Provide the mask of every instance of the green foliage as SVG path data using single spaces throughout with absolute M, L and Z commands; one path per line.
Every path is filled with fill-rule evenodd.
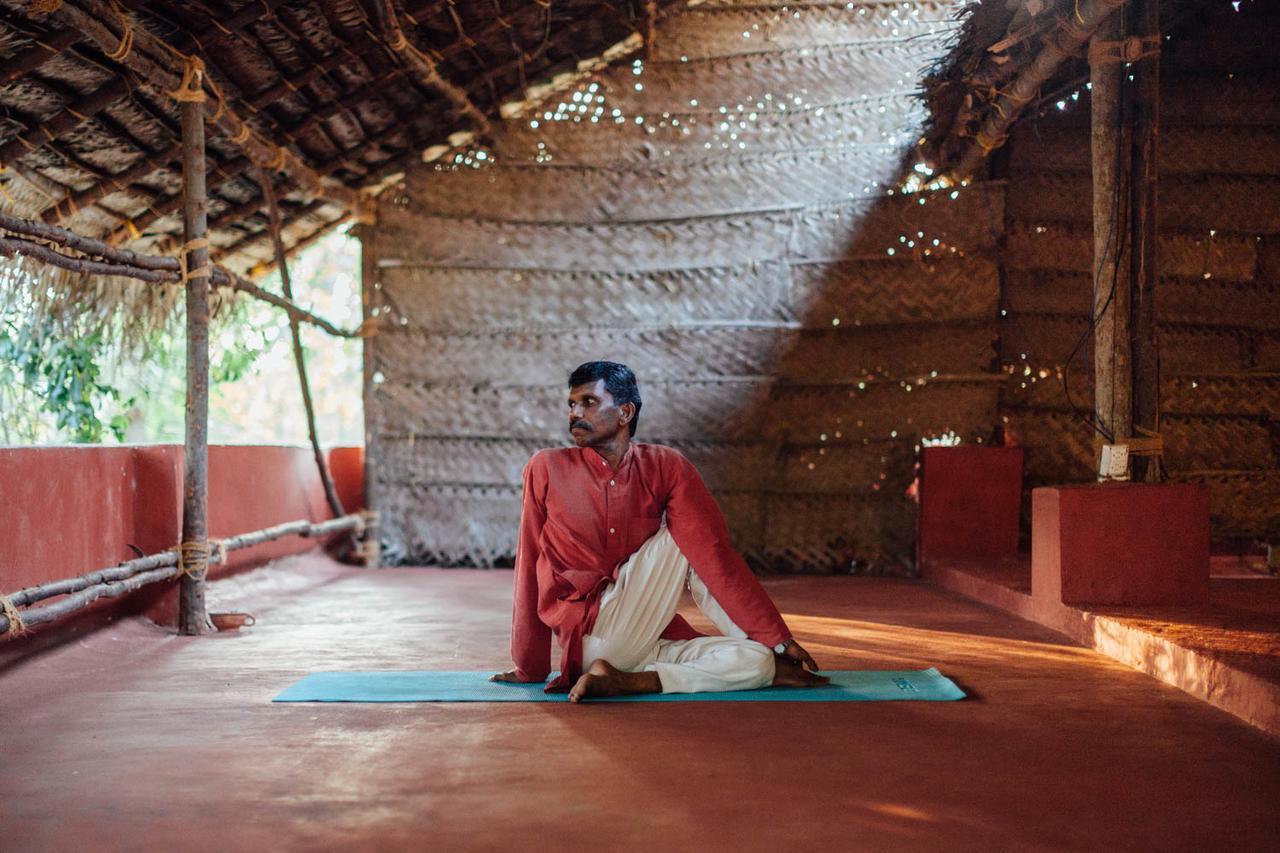
M 109 417 L 105 424 L 98 414 L 110 404 L 132 406 L 133 398 L 125 399 L 118 389 L 102 381 L 101 360 L 110 343 L 101 327 L 84 335 L 62 335 L 51 320 L 31 316 L 21 317 L 10 312 L 0 320 L 0 382 L 21 382 L 25 389 L 40 400 L 40 410 L 53 416 L 56 429 L 76 443 L 100 443 L 108 430 L 118 441 L 123 439 L 129 421 L 119 413 Z
M 48 318 L 26 295 L 39 286 L 33 281 L 17 281 L 25 272 L 0 260 L 0 444 L 124 441 L 182 441 L 185 413 L 185 334 L 179 313 L 165 326 L 132 338 L 134 345 L 122 350 L 124 318 L 99 316 Z M 251 299 L 242 299 L 217 311 L 210 332 L 210 440 L 295 442 L 306 438 L 287 321 L 278 309 Z M 363 425 L 359 409 L 360 341 L 330 340 L 304 329 L 304 344 L 322 434 L 328 442 L 359 442 Z M 345 234 L 334 233 L 300 255 L 293 265 L 295 281 L 307 304 L 344 326 L 360 322 L 357 243 Z M 263 285 L 278 292 L 279 280 L 272 276 Z

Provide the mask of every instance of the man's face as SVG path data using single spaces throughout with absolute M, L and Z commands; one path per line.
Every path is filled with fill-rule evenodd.
M 568 425 L 575 444 L 580 447 L 600 446 L 614 438 L 620 430 L 627 430 L 626 425 L 634 414 L 634 405 L 629 403 L 617 407 L 612 396 L 606 388 L 604 380 L 597 380 L 593 383 L 586 383 L 571 388 L 568 398 Z

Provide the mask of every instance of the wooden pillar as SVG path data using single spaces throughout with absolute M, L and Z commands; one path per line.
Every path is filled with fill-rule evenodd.
M 289 315 L 292 348 L 308 432 L 309 440 L 326 499 L 334 518 L 345 516 L 345 511 L 338 496 L 319 440 L 300 332 L 300 324 L 295 315 Z M 283 295 L 292 303 L 293 297 L 291 282 L 281 230 L 281 220 L 272 182 L 271 171 L 263 167 L 258 169 L 261 191 L 266 202 L 269 216 L 269 229 L 281 281 Z
M 1124 119 L 1124 65 L 1105 55 L 1098 57 L 1098 45 L 1119 41 L 1123 36 L 1122 16 L 1114 12 L 1095 32 L 1091 40 L 1091 137 L 1094 253 L 1093 276 L 1094 413 L 1099 431 L 1112 442 L 1132 435 L 1132 373 L 1130 335 L 1131 313 L 1128 253 L 1128 164 L 1126 123 Z
M 1160 37 L 1157 0 L 1134 0 L 1113 14 L 1094 32 L 1090 46 L 1094 248 L 1093 322 L 1094 326 L 1095 418 L 1101 432 L 1114 442 L 1130 444 L 1132 450 L 1151 442 L 1146 432 L 1159 433 L 1159 366 L 1155 298 L 1158 275 L 1156 215 Z M 1161 472 L 1159 457 L 1138 456 L 1132 458 L 1134 479 L 1158 480 Z
M 376 334 L 363 338 L 364 467 L 363 474 L 365 508 L 376 512 L 380 505 L 377 487 L 377 474 L 380 458 L 375 397 Z M 355 232 L 361 243 L 361 287 L 363 320 L 372 325 L 377 304 L 378 274 L 374 229 L 370 224 L 360 224 Z M 376 568 L 380 565 L 380 542 L 378 521 L 375 516 L 367 523 L 363 545 L 365 567 Z
M 185 238 L 186 299 L 187 377 L 185 454 L 182 531 L 184 571 L 180 581 L 179 612 L 179 632 L 190 635 L 213 631 L 205 606 L 205 581 L 208 552 L 208 444 L 209 332 L 209 255 L 207 241 L 207 198 L 203 101 L 180 102 L 184 234 Z
M 1158 278 L 1157 235 L 1157 216 L 1159 109 L 1159 54 L 1150 47 L 1162 45 L 1159 22 L 1159 0 L 1133 0 L 1127 10 L 1132 22 L 1131 35 L 1140 39 L 1148 55 L 1134 62 L 1127 71 L 1132 74 L 1131 199 L 1131 276 L 1133 387 L 1133 424 L 1140 431 L 1159 432 L 1159 395 L 1160 373 L 1156 308 L 1156 294 Z M 1143 457 L 1134 458 L 1134 480 L 1156 481 L 1162 479 L 1161 456 Z

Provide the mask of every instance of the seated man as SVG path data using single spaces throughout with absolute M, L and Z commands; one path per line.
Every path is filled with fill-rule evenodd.
M 543 682 L 549 673 L 552 629 L 563 648 L 559 677 L 546 687 L 547 692 L 569 691 L 569 699 L 647 692 L 701 692 L 753 689 L 772 684 L 798 687 L 825 684 L 813 659 L 794 639 L 773 603 L 729 541 L 727 525 L 692 463 L 670 447 L 632 442 L 642 405 L 634 375 L 625 365 L 609 362 L 589 362 L 578 367 L 569 378 L 568 421 L 576 447 L 540 450 L 527 463 L 515 572 L 512 649 L 516 669 L 491 677 L 502 682 Z M 675 612 L 686 584 L 700 609 L 724 636 L 702 636 Z

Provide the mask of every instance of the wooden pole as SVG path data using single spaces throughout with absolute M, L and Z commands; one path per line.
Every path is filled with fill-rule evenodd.
M 363 484 L 365 509 L 376 513 L 379 505 L 376 480 L 379 463 L 378 423 L 376 413 L 374 376 L 376 363 L 375 342 L 372 337 L 365 337 L 363 344 L 363 396 L 364 430 Z M 377 304 L 378 272 L 374 231 L 370 225 L 363 224 L 358 227 L 357 235 L 361 243 L 361 286 L 363 321 L 372 324 L 376 317 L 374 312 Z M 380 547 L 379 524 L 376 514 L 372 514 L 367 522 L 362 547 L 365 567 L 376 568 L 380 565 Z
M 209 292 L 207 226 L 208 205 L 205 168 L 204 102 L 193 100 L 181 102 L 183 212 L 184 232 L 187 243 L 185 250 L 186 282 L 187 385 L 182 549 L 184 564 L 180 583 L 179 632 L 188 635 L 202 634 L 214 630 L 205 609 L 205 579 L 208 563 L 208 527 L 207 523 L 208 455 L 207 437 L 209 368 Z
M 1099 26 L 1091 40 L 1091 148 L 1093 183 L 1094 287 L 1092 312 L 1094 355 L 1094 413 L 1099 431 L 1111 441 L 1132 435 L 1132 376 L 1130 342 L 1130 291 L 1128 271 L 1128 162 L 1124 115 L 1124 65 L 1098 52 L 1098 45 L 1117 42 L 1123 35 L 1122 15 L 1114 14 Z
M 296 318 L 290 316 L 289 321 L 294 358 L 305 412 L 310 443 L 327 501 L 334 516 L 341 518 L 345 513 L 328 469 L 319 440 L 300 334 L 300 325 Z M 291 282 L 286 255 L 282 240 L 280 217 L 272 183 L 271 173 L 265 168 L 259 170 L 259 180 L 270 218 L 269 229 L 280 274 L 283 293 L 287 300 L 293 301 Z
M 1133 387 L 1133 425 L 1139 429 L 1159 433 L 1159 394 L 1160 370 L 1155 308 L 1158 273 L 1157 246 L 1157 192 L 1158 182 L 1157 153 L 1159 130 L 1159 53 L 1152 52 L 1130 65 L 1128 71 L 1133 75 L 1132 94 L 1131 182 L 1132 214 L 1131 252 Z M 1144 44 L 1160 44 L 1159 0 L 1134 0 L 1129 10 L 1133 34 Z M 1133 476 L 1135 480 L 1159 481 L 1162 477 L 1161 456 L 1139 457 L 1134 458 Z

